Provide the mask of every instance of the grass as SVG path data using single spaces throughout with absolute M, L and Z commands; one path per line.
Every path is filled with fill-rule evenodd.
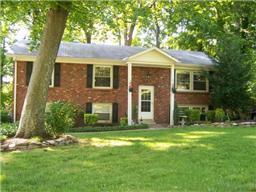
M 188 128 L 179 128 L 164 130 L 152 130 L 122 131 L 95 133 L 74 133 L 72 134 L 80 138 L 81 143 L 77 145 L 27 151 L 22 152 L 2 153 L 1 158 L 1 191 L 35 191 L 39 192 L 52 191 L 56 192 L 77 191 L 176 191 L 182 192 L 191 191 L 205 191 L 209 192 L 218 191 L 256 191 L 256 127 L 216 128 L 208 128 L 190 127 Z

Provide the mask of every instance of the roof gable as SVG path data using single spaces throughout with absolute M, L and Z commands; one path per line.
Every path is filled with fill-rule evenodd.
M 155 47 L 148 49 L 131 56 L 125 59 L 126 60 L 130 62 L 137 63 L 145 63 L 151 65 L 149 64 L 154 64 L 169 65 L 174 63 L 179 62 L 178 60 L 161 50 Z

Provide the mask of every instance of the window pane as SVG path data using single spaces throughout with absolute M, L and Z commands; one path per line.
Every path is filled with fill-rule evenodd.
M 111 67 L 95 67 L 95 87 L 110 87 L 111 85 Z
M 107 76 L 108 78 L 110 75 L 110 70 L 111 72 L 110 67 L 95 67 L 95 76 L 100 77 L 98 76 L 105 77 Z
M 97 114 L 98 115 L 98 119 L 101 120 L 110 120 L 111 106 L 110 104 L 94 104 L 93 107 L 94 114 Z
M 198 73 L 194 73 L 193 77 L 194 81 L 193 84 L 194 90 L 206 90 L 206 77 Z
M 190 88 L 190 74 L 189 72 L 185 72 L 183 73 L 177 73 L 177 89 L 189 90 Z
M 141 112 L 150 112 L 151 110 L 151 102 L 149 101 L 142 101 L 141 104 Z
M 95 86 L 98 87 L 110 87 L 111 83 L 110 84 L 111 78 L 109 77 L 95 77 Z
M 141 100 L 151 100 L 151 94 L 150 90 L 146 89 L 142 89 L 141 92 Z
M 98 115 L 98 120 L 110 120 L 110 114 L 108 113 L 94 113 Z

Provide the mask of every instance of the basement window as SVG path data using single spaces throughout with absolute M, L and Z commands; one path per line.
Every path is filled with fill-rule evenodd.
M 93 114 L 97 114 L 98 116 L 98 122 L 101 123 L 111 123 L 112 115 L 112 104 L 108 103 L 93 103 L 93 108 L 92 110 Z

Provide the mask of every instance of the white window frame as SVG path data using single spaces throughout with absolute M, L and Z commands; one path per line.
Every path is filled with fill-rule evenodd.
M 113 114 L 112 107 L 112 103 L 93 103 L 92 106 L 92 112 L 94 115 L 95 111 L 95 106 L 98 105 L 109 105 L 109 109 L 110 117 L 109 118 L 111 119 L 107 120 L 98 120 L 98 123 L 112 123 L 112 112 Z
M 54 68 L 51 76 L 51 84 L 50 82 L 49 87 L 54 87 L 54 70 L 55 72 Z
M 112 89 L 113 87 L 113 66 L 107 65 L 93 65 L 93 88 L 98 89 Z M 95 86 L 95 79 L 96 67 L 106 67 L 110 68 L 110 87 L 103 87 Z
M 206 90 L 194 90 L 194 73 L 199 73 L 202 71 L 197 71 L 181 70 L 176 70 L 175 79 L 176 79 L 175 84 L 176 89 L 177 87 L 177 91 L 184 92 L 189 92 L 208 93 L 209 91 L 209 81 L 206 77 Z M 177 77 L 177 73 L 178 74 L 181 73 L 189 73 L 190 77 L 190 83 L 189 81 L 190 89 L 178 89 L 177 86 L 177 82 L 178 84 L 177 79 L 178 81 Z

